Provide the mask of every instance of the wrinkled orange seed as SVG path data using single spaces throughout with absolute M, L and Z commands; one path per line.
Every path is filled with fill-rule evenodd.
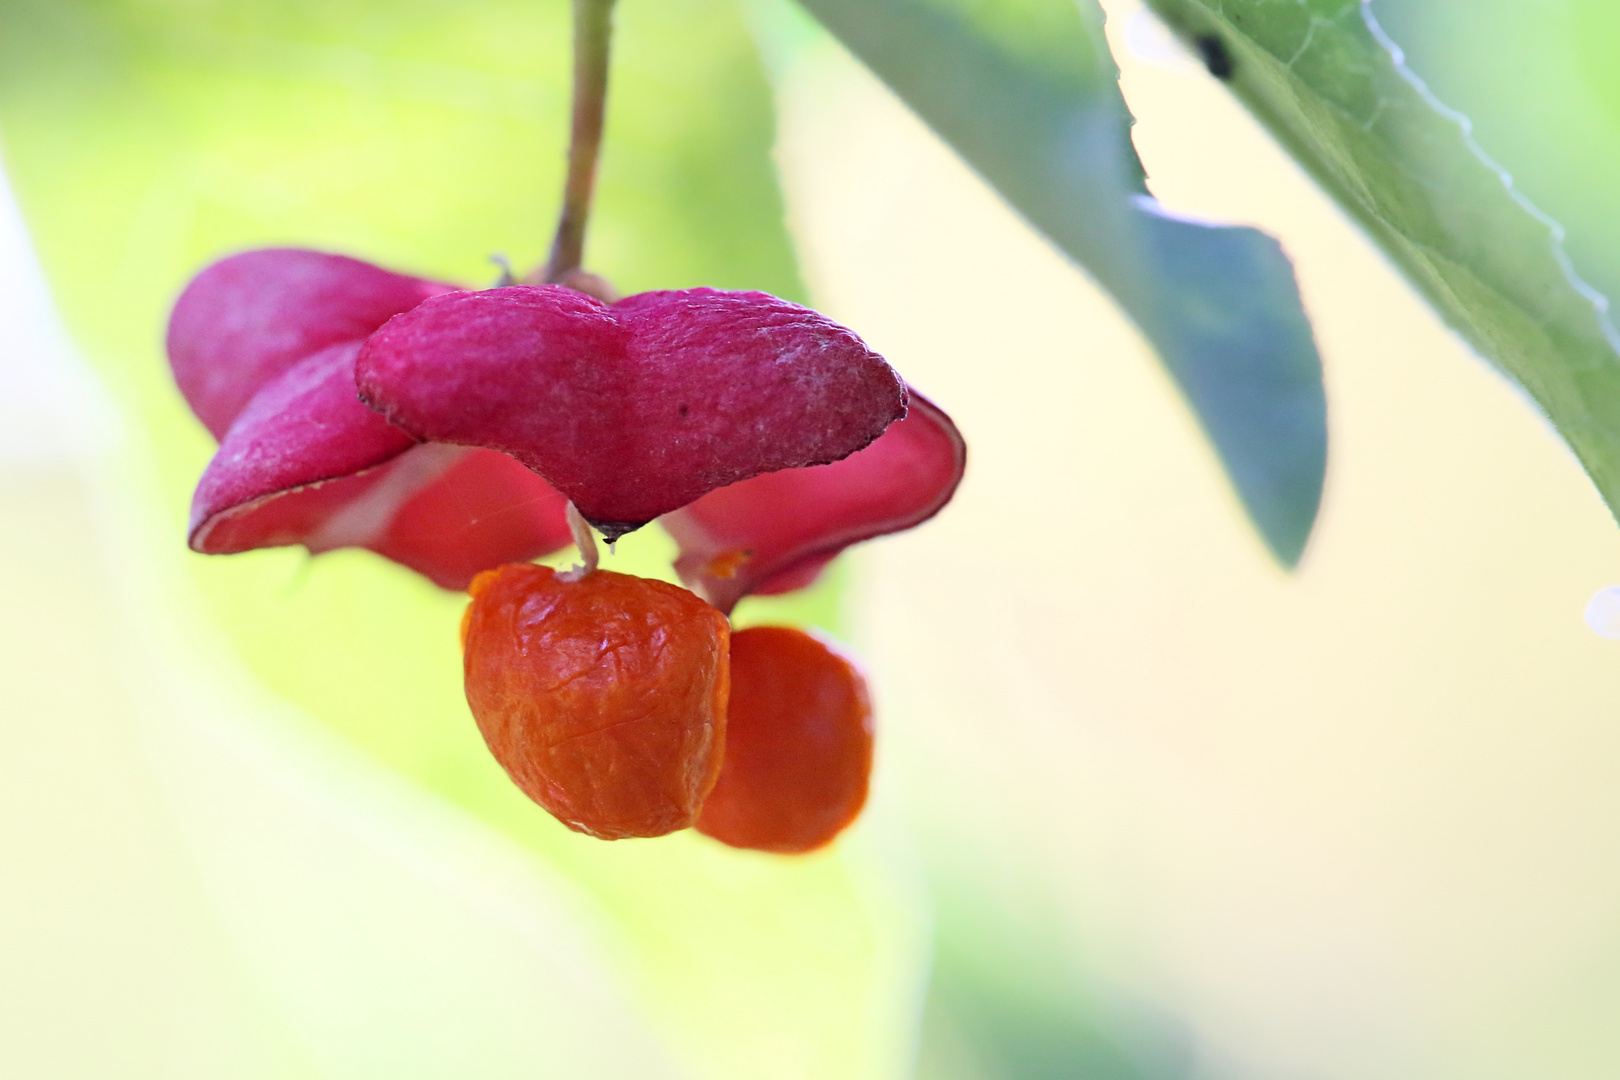
M 731 691 L 723 768 L 697 822 L 698 830 L 729 845 L 781 853 L 805 852 L 825 845 L 854 820 L 865 803 L 872 763 L 873 736 L 871 706 L 863 677 L 851 662 L 812 635 L 788 627 L 753 627 L 731 636 Z
M 522 791 L 573 829 L 608 839 L 662 835 L 691 825 L 720 772 L 729 692 L 729 627 L 723 615 L 690 592 L 666 583 L 600 570 L 568 583 L 546 567 L 515 563 L 478 575 L 470 589 L 472 599 L 463 622 L 466 697 L 489 749 Z

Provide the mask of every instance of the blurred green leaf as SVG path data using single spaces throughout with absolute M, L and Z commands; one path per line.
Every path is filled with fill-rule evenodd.
M 1103 989 L 1087 973 L 1046 882 L 989 857 L 977 860 L 970 871 L 936 859 L 931 874 L 936 883 L 936 952 L 920 1041 L 917 1080 L 1184 1080 L 1192 1074 L 1191 1034 L 1162 1016 L 1148 1013 L 1138 1003 L 1126 1004 L 1117 990 Z
M 802 4 L 955 148 L 1031 222 L 1110 291 L 1154 345 L 1211 439 L 1246 508 L 1276 557 L 1290 566 L 1299 558 L 1319 507 L 1326 453 L 1326 418 L 1320 364 L 1289 263 L 1274 240 L 1253 229 L 1215 226 L 1168 217 L 1144 191 L 1141 168 L 1129 141 L 1129 122 L 1095 3 L 1064 0 L 801 0 Z
M 1232 90 L 1392 257 L 1449 323 L 1530 393 L 1576 453 L 1612 510 L 1620 514 L 1620 367 L 1616 336 L 1603 300 L 1580 274 L 1608 289 L 1620 284 L 1612 194 L 1617 158 L 1612 120 L 1570 123 L 1563 114 L 1582 70 L 1612 71 L 1605 48 L 1615 40 L 1570 30 L 1577 9 L 1614 29 L 1612 5 L 1477 4 L 1413 2 L 1391 6 L 1403 28 L 1425 27 L 1423 61 L 1448 74 L 1447 91 L 1469 86 L 1458 101 L 1495 102 L 1516 119 L 1493 124 L 1482 150 L 1466 120 L 1441 103 L 1421 80 L 1425 67 L 1405 65 L 1399 48 L 1359 0 L 1279 4 L 1265 0 L 1149 0 L 1182 37 L 1230 56 Z M 1534 206 L 1489 154 L 1506 153 L 1509 169 L 1530 168 L 1537 179 L 1527 194 L 1538 201 L 1546 193 L 1580 225 L 1566 254 L 1561 228 Z M 1596 147 L 1587 144 L 1593 125 L 1606 128 Z M 1603 56 L 1593 64 L 1582 59 L 1588 48 Z M 1563 197 L 1579 188 L 1588 193 L 1581 199 Z M 1581 116 L 1593 117 L 1592 102 L 1586 101 Z M 1519 137 L 1496 138 L 1510 126 Z
M 0 0 L 0 128 L 8 170 L 68 326 L 130 416 L 152 470 L 130 469 L 182 550 L 190 490 L 214 447 L 173 390 L 160 347 L 167 309 L 190 274 L 225 252 L 269 243 L 343 251 L 407 271 L 481 284 L 496 278 L 488 254 L 503 251 L 520 267 L 538 262 L 550 241 L 566 142 L 569 31 L 567 0 L 328 0 Z M 789 861 L 731 851 L 695 835 L 607 845 L 569 832 L 522 798 L 486 752 L 462 698 L 456 626 L 464 601 L 360 551 L 317 559 L 288 548 L 223 559 L 190 556 L 187 563 L 217 625 L 267 685 L 390 766 L 511 835 L 587 889 L 633 942 L 635 988 L 653 1007 L 654 1023 L 696 1075 L 757 1077 L 759 1061 L 781 1062 L 776 1077 L 891 1077 L 903 1063 L 922 954 L 915 903 L 904 875 L 874 856 L 867 830 L 828 855 Z M 802 295 L 771 160 L 773 107 L 748 31 L 730 0 L 620 2 L 606 147 L 586 261 L 627 290 L 707 284 Z M 649 568 L 668 553 L 666 539 L 636 534 L 613 565 Z
M 1515 187 L 1568 230 L 1563 246 L 1577 272 L 1608 298 L 1620 295 L 1620 218 L 1614 194 L 1620 182 L 1620 66 L 1613 59 L 1620 42 L 1620 6 L 1605 0 L 1546 0 L 1530 5 L 1499 0 L 1381 0 L 1375 9 L 1380 23 L 1438 99 L 1467 116 L 1476 142 L 1511 175 Z

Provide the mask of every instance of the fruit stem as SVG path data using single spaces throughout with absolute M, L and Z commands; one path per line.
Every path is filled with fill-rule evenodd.
M 613 0 L 574 0 L 574 57 L 572 127 L 562 207 L 552 251 L 544 271 L 544 282 L 559 283 L 580 265 L 603 129 L 608 76 Z
M 567 507 L 566 517 L 576 545 L 584 564 L 577 564 L 569 570 L 558 573 L 557 577 L 562 581 L 577 582 L 595 571 L 599 564 L 599 552 L 593 531 L 572 502 Z

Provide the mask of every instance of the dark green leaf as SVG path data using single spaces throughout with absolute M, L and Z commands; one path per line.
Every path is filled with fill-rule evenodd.
M 1320 364 L 1288 261 L 1274 240 L 1252 229 L 1213 226 L 1166 216 L 1145 193 L 1113 62 L 1103 41 L 1100 12 L 1092 3 L 1063 0 L 801 0 L 802 4 L 952 145 L 1032 223 L 1109 289 L 1158 350 L 1213 442 L 1245 505 L 1275 555 L 1289 566 L 1298 560 L 1317 512 L 1326 457 L 1326 423 Z
M 1359 0 L 1315 0 L 1295 5 L 1256 0 L 1150 0 L 1154 8 L 1187 40 L 1218 39 L 1234 60 L 1229 86 L 1390 255 L 1451 325 L 1530 393 L 1577 454 L 1612 510 L 1620 513 L 1620 364 L 1606 302 L 1578 274 L 1594 273 L 1607 289 L 1620 284 L 1612 190 L 1620 172 L 1614 121 L 1589 120 L 1595 94 L 1569 91 L 1581 71 L 1612 72 L 1609 51 L 1591 63 L 1580 50 L 1613 46 L 1599 36 L 1603 25 L 1617 28 L 1609 4 L 1550 5 L 1442 3 L 1430 14 L 1415 0 L 1396 7 L 1403 27 L 1425 27 L 1426 55 L 1468 97 L 1501 105 L 1491 136 L 1519 131 L 1499 141 L 1537 178 L 1533 198 L 1550 191 L 1586 225 L 1570 259 L 1562 247 L 1562 230 L 1520 193 L 1509 176 L 1470 135 L 1470 124 L 1450 109 L 1406 66 L 1398 46 Z M 1570 97 L 1581 98 L 1582 123 L 1557 136 Z M 1481 52 L 1478 21 L 1498 12 L 1490 46 Z M 1590 13 L 1586 34 L 1568 31 L 1575 6 Z M 1548 130 L 1532 135 L 1529 127 L 1543 122 Z

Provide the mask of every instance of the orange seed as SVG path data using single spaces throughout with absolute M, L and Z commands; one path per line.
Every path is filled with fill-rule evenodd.
M 720 772 L 729 692 L 729 628 L 725 616 L 690 592 L 667 583 L 598 570 L 577 581 L 563 581 L 548 567 L 513 563 L 479 575 L 469 590 L 473 598 L 463 622 L 466 696 L 489 749 L 521 790 L 571 828 L 607 839 L 661 835 L 691 825 Z
M 826 844 L 854 820 L 865 803 L 872 762 L 872 715 L 864 679 L 851 662 L 812 635 L 788 627 L 753 627 L 731 636 L 731 692 L 723 769 L 697 820 L 698 830 L 729 845 L 782 853 L 806 852 Z

